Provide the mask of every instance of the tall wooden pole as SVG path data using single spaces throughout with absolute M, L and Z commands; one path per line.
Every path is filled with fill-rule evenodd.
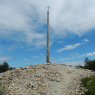
M 47 58 L 46 56 L 47 60 L 47 63 L 49 63 L 49 7 L 48 5 L 47 17 Z

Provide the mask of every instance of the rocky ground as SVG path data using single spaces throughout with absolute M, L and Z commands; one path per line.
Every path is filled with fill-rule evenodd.
M 86 95 L 83 93 L 83 89 L 84 89 L 86 90 L 87 89 L 82 87 L 80 79 L 86 77 L 88 77 L 92 75 L 95 75 L 95 72 L 88 70 L 76 67 L 70 65 L 68 66 L 64 64 L 59 64 L 53 63 L 55 64 L 50 63 L 48 64 L 41 64 L 31 65 L 27 67 L 22 67 L 12 70 L 6 72 L 0 73 L 0 84 L 4 84 L 7 91 L 7 95 Z

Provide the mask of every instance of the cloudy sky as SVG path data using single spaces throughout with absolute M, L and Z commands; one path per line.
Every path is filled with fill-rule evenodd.
M 78 64 L 83 65 L 84 61 L 84 60 L 87 56 L 91 60 L 95 58 L 95 43 L 94 45 L 95 37 L 95 0 L 0 0 L 0 64 L 2 64 L 6 60 L 10 67 L 16 67 L 16 68 L 29 66 L 42 63 L 46 63 L 46 47 L 47 19 L 47 15 L 48 7 L 47 9 L 48 4 L 50 6 L 49 13 L 49 41 L 50 61 L 51 62 L 59 64 L 74 65 L 72 66 L 80 65 Z

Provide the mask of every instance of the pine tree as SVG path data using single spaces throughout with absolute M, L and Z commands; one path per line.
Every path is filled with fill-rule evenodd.
M 3 63 L 3 68 L 2 66 L 3 70 L 3 71 L 7 71 L 9 68 L 9 66 L 7 62 L 5 60 Z

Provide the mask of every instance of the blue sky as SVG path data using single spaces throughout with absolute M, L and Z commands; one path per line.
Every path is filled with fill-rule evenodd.
M 66 0 L 15 0 L 0 0 L 0 63 L 1 65 L 4 61 L 8 62 L 9 66 L 18 68 L 20 67 L 24 67 L 37 64 L 46 63 L 46 49 L 47 19 L 47 8 L 48 4 L 50 6 L 49 15 L 49 44 L 50 58 L 50 62 L 58 64 L 63 64 L 76 66 L 77 65 L 83 65 L 85 57 L 86 58 L 87 57 L 92 60 L 95 58 L 95 46 L 94 42 L 95 36 L 95 0 Z

